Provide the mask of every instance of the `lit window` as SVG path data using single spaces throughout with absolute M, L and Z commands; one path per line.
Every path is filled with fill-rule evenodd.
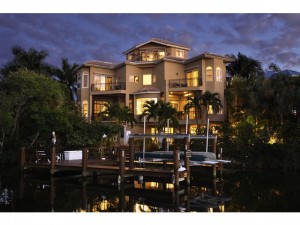
M 217 113 L 218 114 L 223 114 L 223 109 L 220 107 Z
M 141 55 L 142 61 L 147 61 L 147 53 L 145 52 L 141 52 Z
M 194 70 L 189 72 L 187 72 L 186 77 L 187 77 L 188 87 L 195 87 L 199 86 L 199 82 L 197 81 L 199 81 L 198 76 L 198 69 Z
M 152 99 L 155 103 L 157 102 L 157 98 L 139 98 L 138 100 L 137 98 L 136 107 L 136 114 L 138 115 L 142 114 L 142 113 L 144 110 L 143 105 L 144 105 L 146 101 L 151 101 Z
M 88 74 L 83 74 L 82 80 L 83 78 L 82 84 L 82 88 L 88 88 Z
M 207 68 L 206 66 L 206 81 L 213 81 L 213 72 L 212 67 L 208 66 Z
M 216 71 L 216 81 L 218 82 L 222 82 L 222 71 L 219 66 L 218 68 L 217 66 Z
M 177 110 L 178 112 L 179 108 L 179 102 L 177 101 L 170 101 L 171 106 Z
M 128 56 L 128 60 L 132 61 L 133 59 L 133 54 L 129 54 Z
M 160 59 L 164 57 L 165 57 L 165 52 L 163 51 L 161 51 L 157 54 L 159 54 L 159 59 Z
M 152 83 L 152 75 L 150 74 L 144 74 L 143 77 L 143 85 L 151 85 Z
M 85 101 L 83 101 L 82 105 L 82 109 L 83 117 L 86 118 L 88 117 L 88 103 L 85 99 Z
M 213 114 L 214 112 L 213 113 L 213 109 L 212 105 L 209 105 L 208 108 L 208 114 Z
M 156 75 L 153 75 L 153 83 L 156 83 Z
M 139 76 L 129 75 L 129 82 L 139 83 Z
M 184 58 L 184 51 L 182 50 L 177 49 L 176 52 L 176 57 L 183 58 Z
M 104 105 L 108 103 L 109 102 L 104 101 L 96 101 L 98 100 L 94 101 L 94 114 L 99 114 L 99 113 L 104 111 L 108 108 Z

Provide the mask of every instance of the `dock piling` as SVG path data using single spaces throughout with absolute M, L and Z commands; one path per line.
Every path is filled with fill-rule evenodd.
M 119 179 L 121 184 L 125 183 L 124 182 L 125 168 L 125 150 L 124 148 L 120 148 L 119 151 Z
M 189 186 L 190 182 L 190 161 L 191 153 L 190 149 L 189 138 L 185 137 L 184 139 L 185 143 L 184 158 L 185 166 L 187 175 L 186 180 L 186 181 Z
M 179 166 L 179 155 L 180 153 L 179 148 L 176 148 L 173 153 L 174 165 L 174 177 L 175 179 L 174 183 L 175 181 L 174 185 L 175 187 L 179 187 L 179 170 L 178 172 Z
M 26 155 L 25 151 L 25 147 L 21 147 L 20 150 L 20 170 L 23 175 L 24 169 L 26 156 L 25 153 Z
M 53 176 L 55 172 L 55 168 L 56 156 L 56 149 L 54 145 L 51 149 L 51 153 L 50 157 L 51 156 L 50 171 L 51 176 Z
M 87 163 L 88 153 L 88 149 L 86 148 L 84 148 L 82 152 L 82 176 L 85 177 L 87 176 Z

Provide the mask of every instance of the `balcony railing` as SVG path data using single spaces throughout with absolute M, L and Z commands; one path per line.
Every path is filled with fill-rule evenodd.
M 99 83 L 91 84 L 91 90 L 94 91 L 108 91 L 121 90 L 125 90 L 126 88 L 126 86 L 124 82 L 119 82 L 117 83 Z
M 169 80 L 169 88 L 173 88 L 188 87 L 195 87 L 202 86 L 202 78 L 191 78 L 187 79 L 187 78 L 185 79 L 173 79 Z

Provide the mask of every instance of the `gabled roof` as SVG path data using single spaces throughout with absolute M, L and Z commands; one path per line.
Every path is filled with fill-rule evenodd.
M 132 47 L 132 48 L 129 49 L 122 53 L 125 54 L 126 54 L 134 50 L 135 49 L 139 48 L 147 44 L 151 43 L 155 43 L 170 47 L 175 47 L 186 50 L 190 50 L 190 47 L 188 46 L 176 43 L 161 39 L 157 38 L 153 38 L 149 40 L 148 41 L 137 45 Z
M 225 63 L 229 63 L 235 60 L 233 60 L 233 59 L 227 56 L 224 56 L 211 53 L 207 52 L 206 52 L 202 54 L 201 54 L 186 60 L 186 63 L 190 63 L 196 61 L 200 59 L 214 58 L 218 58 L 222 59 Z
M 110 62 L 101 61 L 97 60 L 92 60 L 90 61 L 84 62 L 82 66 L 90 66 L 104 68 L 110 69 L 114 69 L 114 68 L 116 65 Z

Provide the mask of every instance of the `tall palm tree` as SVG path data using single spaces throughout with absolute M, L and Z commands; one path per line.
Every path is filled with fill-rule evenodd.
M 175 128 L 179 126 L 178 125 L 179 123 L 177 118 L 178 112 L 171 104 L 170 102 L 164 102 L 160 100 L 161 101 L 158 101 L 159 108 L 158 113 L 158 130 L 161 131 L 162 131 L 164 127 L 167 127 L 168 121 L 168 119 L 170 123 L 169 125 Z
M 275 64 L 276 63 L 271 63 L 268 68 L 269 69 L 275 72 L 280 72 L 281 71 L 280 67 Z
M 222 103 L 220 99 L 220 94 L 218 93 L 212 93 L 208 91 L 206 91 L 206 92 L 202 94 L 202 104 L 205 108 L 206 110 L 206 117 L 208 120 L 209 111 L 210 106 L 215 114 L 216 113 L 221 109 L 223 108 L 223 107 Z
M 184 107 L 184 112 L 188 114 L 192 108 L 195 110 L 195 118 L 197 129 L 196 127 L 196 132 L 197 134 L 200 133 L 200 122 L 202 111 L 202 96 L 201 92 L 197 92 L 193 95 L 195 96 L 188 96 L 187 98 L 187 102 L 185 106 Z
M 53 68 L 50 64 L 46 63 L 45 60 L 47 58 L 48 54 L 46 50 L 43 50 L 39 51 L 33 48 L 31 48 L 27 51 L 22 48 L 19 46 L 15 46 L 13 47 L 12 48 L 12 53 L 14 57 L 14 58 L 3 66 L 0 70 L 1 74 L 5 77 L 11 72 L 15 72 L 22 67 L 40 74 L 52 75 L 54 69 Z
M 136 121 L 133 114 L 127 106 L 122 107 L 118 102 L 109 102 L 104 104 L 105 108 L 105 109 L 102 113 L 101 111 L 101 115 L 108 117 L 109 117 L 111 122 L 115 122 L 118 124 L 122 124 L 126 122 L 132 124 Z
M 110 102 L 103 105 L 107 108 L 102 112 L 101 113 L 102 115 L 110 117 L 110 121 L 113 122 L 114 122 L 118 125 L 120 125 L 120 127 L 118 135 L 118 142 L 120 145 L 120 138 L 122 129 L 121 129 L 125 124 L 125 127 L 128 123 L 132 125 L 136 122 L 136 121 L 133 114 L 127 106 L 122 107 L 118 102 Z
M 149 101 L 145 101 L 145 103 L 143 105 L 143 111 L 141 115 L 139 116 L 139 120 L 140 120 L 145 116 L 147 116 L 147 121 L 149 122 L 151 118 L 153 118 L 154 124 L 155 134 L 157 131 L 157 122 L 159 110 L 159 103 L 154 101 L 155 100 L 147 100 Z
M 75 63 L 71 64 L 70 64 L 67 58 L 62 58 L 62 65 L 61 69 L 57 68 L 56 75 L 62 83 L 68 86 L 70 90 L 70 96 L 72 100 L 76 100 L 77 98 L 77 70 L 79 66 L 80 65 Z
M 226 66 L 227 73 L 232 77 L 237 76 L 243 77 L 247 79 L 250 79 L 251 77 L 262 76 L 264 73 L 260 62 L 254 59 L 242 54 L 239 52 L 237 56 L 238 57 L 233 57 L 235 60 Z

